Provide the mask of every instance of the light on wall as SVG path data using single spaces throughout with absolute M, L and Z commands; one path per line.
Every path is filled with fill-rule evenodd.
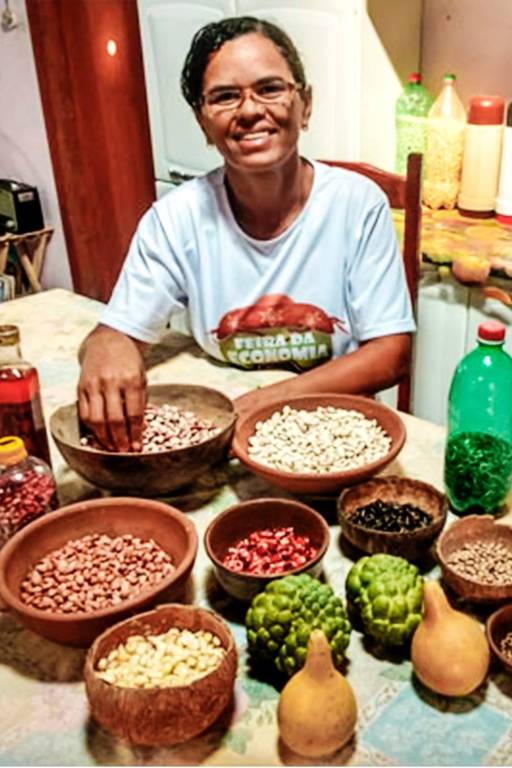
M 117 44 L 115 40 L 110 38 L 107 42 L 106 46 L 106 50 L 109 56 L 113 57 L 116 56 L 117 52 Z

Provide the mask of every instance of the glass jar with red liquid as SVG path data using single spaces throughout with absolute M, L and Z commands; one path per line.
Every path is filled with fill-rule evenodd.
M 0 325 L 0 437 L 10 435 L 20 437 L 24 442 L 28 453 L 41 459 L 49 464 L 50 458 L 48 442 L 42 408 L 38 373 L 34 366 L 23 359 L 20 347 L 20 335 L 18 327 L 13 325 Z

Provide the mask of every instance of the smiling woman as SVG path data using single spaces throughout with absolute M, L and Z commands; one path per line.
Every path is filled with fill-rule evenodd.
M 301 131 L 307 128 L 312 108 L 312 95 L 299 55 L 287 34 L 271 23 L 251 17 L 236 17 L 209 24 L 196 33 L 182 71 L 182 90 L 208 142 L 216 146 L 225 161 L 222 167 L 178 187 L 152 206 L 138 226 L 116 287 L 99 326 L 82 344 L 79 395 L 80 417 L 105 445 L 122 450 L 139 449 L 145 397 L 145 374 L 142 352 L 146 344 L 158 341 L 174 311 L 187 308 L 194 338 L 208 354 L 224 362 L 248 368 L 285 364 L 302 373 L 297 378 L 244 395 L 236 404 L 239 413 L 280 397 L 319 392 L 372 393 L 396 383 L 406 367 L 414 323 L 387 199 L 378 187 L 362 176 L 300 156 L 298 143 Z

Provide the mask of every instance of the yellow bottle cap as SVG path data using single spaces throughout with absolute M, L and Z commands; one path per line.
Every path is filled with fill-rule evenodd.
M 24 442 L 21 438 L 14 436 L 8 436 L 0 438 L 0 464 L 7 466 L 11 466 L 21 461 L 26 458 L 28 454 Z

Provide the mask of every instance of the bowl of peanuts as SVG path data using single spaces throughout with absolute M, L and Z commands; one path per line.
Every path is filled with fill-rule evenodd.
M 241 601 L 249 601 L 272 580 L 286 575 L 304 573 L 317 577 L 321 574 L 323 558 L 328 548 L 330 537 L 328 525 L 322 516 L 310 507 L 294 500 L 278 498 L 261 498 L 242 502 L 234 505 L 218 515 L 209 525 L 204 534 L 205 549 L 214 567 L 216 578 L 227 593 Z
M 344 487 L 366 479 L 380 471 L 394 459 L 402 448 L 406 438 L 405 426 L 397 412 L 374 400 L 360 396 L 337 394 L 311 394 L 273 402 L 246 414 L 236 422 L 232 448 L 235 454 L 249 469 L 270 483 L 294 493 L 309 495 L 334 495 Z
M 491 515 L 470 515 L 454 522 L 443 531 L 436 544 L 437 555 L 441 565 L 443 581 L 460 597 L 475 603 L 497 603 L 512 599 L 512 527 L 504 523 L 497 522 Z
M 182 596 L 197 554 L 198 538 L 194 524 L 180 511 L 160 501 L 121 497 L 89 500 L 76 503 L 44 516 L 30 523 L 14 535 L 0 551 L 0 597 L 28 629 L 57 642 L 86 648 L 99 633 L 117 621 L 154 605 L 156 601 L 177 600 Z
M 512 674 L 512 602 L 500 607 L 489 616 L 486 623 L 486 635 L 491 649 L 496 657 L 508 672 Z
M 98 637 L 88 651 L 84 671 L 86 690 L 92 717 L 114 735 L 132 743 L 149 746 L 173 745 L 195 737 L 215 722 L 232 700 L 237 666 L 237 653 L 234 638 L 227 624 L 215 612 L 189 605 L 167 604 L 114 625 Z
M 190 484 L 226 456 L 230 446 L 236 418 L 233 402 L 219 391 L 207 387 L 184 384 L 157 384 L 149 386 L 141 452 L 116 452 L 107 450 L 99 444 L 91 434 L 83 433 L 76 402 L 59 408 L 50 417 L 50 430 L 57 447 L 70 467 L 92 484 L 117 493 L 130 493 L 147 496 L 160 496 Z

